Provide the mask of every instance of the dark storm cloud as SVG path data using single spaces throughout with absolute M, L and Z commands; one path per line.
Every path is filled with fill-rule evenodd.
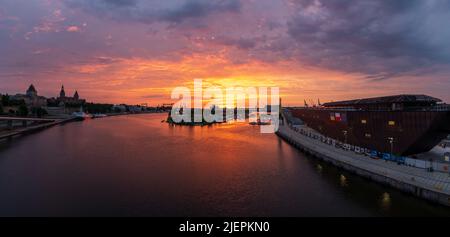
M 446 26 L 450 20 L 450 1 L 432 1 L 410 0 L 383 1 L 365 0 L 353 1 L 331 0 L 302 0 L 296 2 L 296 14 L 288 22 L 288 34 L 296 40 L 301 59 L 308 63 L 337 70 L 349 72 L 358 72 L 368 74 L 369 79 L 378 80 L 437 64 L 443 64 L 450 65 L 450 30 Z
M 70 7 L 83 9 L 88 12 L 99 16 L 111 18 L 120 21 L 136 21 L 146 23 L 160 22 L 179 23 L 189 19 L 198 18 L 203 18 L 215 13 L 238 12 L 241 7 L 240 0 L 199 0 L 169 1 L 153 1 L 135 0 L 131 1 L 123 0 L 100 0 L 96 1 L 86 0 L 66 0 L 65 3 Z
M 217 12 L 235 12 L 239 11 L 240 7 L 240 2 L 236 0 L 229 1 L 189 1 L 187 2 L 179 8 L 174 8 L 176 9 L 166 11 L 159 14 L 158 19 L 173 22 L 180 22 L 185 19 L 192 18 L 204 17 Z
M 135 6 L 137 2 L 136 0 L 100 0 L 102 1 L 106 4 L 110 4 L 110 5 L 122 7 L 125 6 Z

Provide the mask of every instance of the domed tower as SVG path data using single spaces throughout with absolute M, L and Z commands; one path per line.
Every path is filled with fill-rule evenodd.
M 26 92 L 26 95 L 29 97 L 35 97 L 37 96 L 37 92 L 33 84 L 31 84 Z
M 79 96 L 77 91 L 76 90 L 74 95 L 75 96 L 73 96 L 75 100 L 79 100 Z
M 65 95 L 64 86 L 62 85 L 60 93 L 60 98 L 65 98 Z

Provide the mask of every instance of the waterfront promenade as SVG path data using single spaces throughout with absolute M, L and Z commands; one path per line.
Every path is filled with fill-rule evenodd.
M 63 119 L 52 119 L 30 118 L 8 117 L 0 117 L 0 121 L 8 121 L 9 125 L 7 125 L 12 127 L 9 131 L 0 132 L 0 140 L 4 139 L 13 138 L 11 137 L 27 134 L 57 125 L 62 124 L 76 120 L 75 116 Z M 13 128 L 13 122 L 20 122 L 23 126 L 19 128 Z M 29 122 L 40 122 L 35 125 L 28 125 Z
M 285 140 L 305 152 L 352 172 L 370 179 L 399 189 L 425 199 L 445 205 L 450 206 L 450 177 L 449 173 L 439 172 L 429 172 L 428 170 L 404 165 L 400 165 L 394 162 L 387 161 L 380 159 L 373 159 L 368 156 L 348 150 L 340 149 L 328 144 L 300 133 L 288 125 L 285 121 L 279 128 L 277 134 Z M 310 129 L 304 126 L 303 129 Z

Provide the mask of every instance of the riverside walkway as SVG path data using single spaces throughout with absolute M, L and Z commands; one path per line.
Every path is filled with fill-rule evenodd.
M 312 138 L 295 130 L 284 121 L 279 127 L 277 134 L 282 138 L 296 147 L 305 152 L 352 172 L 378 182 L 386 184 L 419 197 L 448 206 L 450 206 L 450 177 L 449 173 L 437 172 L 430 172 L 424 169 L 402 165 L 392 162 L 379 159 L 373 159 L 368 156 L 351 151 L 337 148 L 335 146 L 322 142 L 321 140 Z M 303 126 L 309 132 L 313 131 L 307 127 Z M 317 132 L 316 135 L 321 135 Z
M 4 139 L 8 139 L 13 137 L 30 133 L 47 128 L 60 124 L 63 124 L 74 120 L 77 118 L 71 117 L 64 119 L 51 119 L 31 118 L 9 117 L 0 117 L 0 121 L 8 121 L 8 127 L 11 127 L 10 131 L 0 132 L 0 140 Z M 14 128 L 12 123 L 17 121 L 22 122 L 22 127 L 18 128 Z M 30 126 L 27 122 L 39 122 L 39 124 Z

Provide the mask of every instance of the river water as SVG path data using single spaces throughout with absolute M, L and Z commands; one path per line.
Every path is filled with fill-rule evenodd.
M 0 216 L 418 216 L 450 216 L 449 208 L 429 203 L 340 170 L 303 154 L 273 134 L 261 134 L 258 127 L 240 123 L 233 123 L 202 127 L 171 126 L 162 122 L 166 114 L 146 114 L 140 115 L 120 116 L 72 123 L 47 129 L 41 132 L 0 143 Z

